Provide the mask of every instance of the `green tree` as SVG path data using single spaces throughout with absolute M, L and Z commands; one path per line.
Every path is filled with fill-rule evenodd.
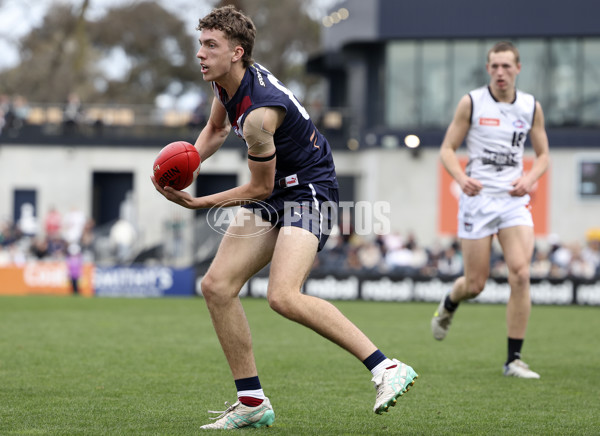
M 311 17 L 309 13 L 310 9 L 314 7 L 318 0 L 238 0 L 234 1 L 222 0 L 219 4 L 233 4 L 251 17 L 257 28 L 257 37 L 253 56 L 257 62 L 263 64 L 277 77 L 285 83 L 298 85 L 304 95 L 316 82 L 316 77 L 306 76 L 304 66 L 309 55 L 318 50 L 320 46 L 320 23 Z
M 20 40 L 20 63 L 14 67 L 0 72 L 0 93 L 25 95 L 30 101 L 55 103 L 63 101 L 70 92 L 75 92 L 87 103 L 104 103 L 153 104 L 158 95 L 165 93 L 176 95 L 205 86 L 195 54 L 198 48 L 198 32 L 155 1 L 141 1 L 111 8 L 104 16 L 94 19 L 88 18 L 88 11 L 95 0 L 80 0 L 76 6 L 57 1 L 51 5 L 41 24 Z M 310 17 L 309 8 L 319 0 L 253 0 L 213 1 L 209 4 L 233 4 L 252 17 L 257 27 L 257 41 L 253 58 L 265 65 L 279 78 L 287 84 L 293 84 L 304 94 L 317 80 L 304 74 L 304 64 L 308 55 L 319 46 L 319 23 Z
M 194 58 L 197 48 L 197 41 L 189 32 L 182 20 L 173 15 L 154 2 L 145 2 L 111 9 L 106 15 L 96 22 L 90 23 L 90 35 L 96 50 L 106 55 L 116 51 L 122 53 L 129 63 L 129 68 L 125 76 L 117 79 L 107 78 L 106 72 L 101 80 L 102 98 L 112 101 L 121 101 L 131 103 L 152 103 L 156 96 L 167 91 L 173 94 L 179 94 L 192 87 L 196 86 L 201 76 L 199 65 Z
M 36 102 L 55 102 L 64 100 L 70 92 L 76 92 L 87 102 L 140 103 L 153 103 L 156 96 L 168 90 L 178 94 L 196 85 L 200 72 L 198 63 L 188 61 L 196 50 L 194 38 L 187 32 L 183 21 L 155 3 L 147 1 L 110 9 L 108 13 L 95 22 L 84 18 L 92 0 L 84 0 L 78 8 L 62 3 L 53 4 L 44 18 L 42 25 L 34 29 L 20 41 L 21 61 L 17 66 L 0 73 L 0 93 L 21 94 Z
M 0 76 L 0 82 L 1 92 L 22 94 L 40 101 L 55 101 L 64 99 L 72 85 L 76 85 L 87 74 L 81 61 L 81 57 L 85 51 L 79 44 L 86 42 L 77 40 L 81 35 L 78 21 L 85 11 L 88 1 L 83 4 L 78 16 L 68 5 L 57 5 L 49 10 L 41 26 L 34 29 L 20 41 L 21 63 L 15 67 L 3 72 Z

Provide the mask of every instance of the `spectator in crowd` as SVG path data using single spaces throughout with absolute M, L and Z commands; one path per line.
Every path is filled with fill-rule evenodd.
M 209 110 L 206 100 L 205 96 L 201 95 L 197 104 L 194 108 L 191 114 L 190 119 L 188 123 L 188 127 L 195 129 L 204 127 L 206 123 L 207 117 Z
M 373 241 L 365 241 L 361 246 L 357 247 L 357 258 L 360 263 L 362 271 L 370 273 L 381 273 L 383 270 L 383 262 L 384 258 L 380 245 Z
M 406 245 L 402 244 L 393 248 L 388 248 L 385 258 L 386 265 L 390 273 L 410 276 L 414 275 L 415 271 L 413 265 L 414 259 L 412 250 Z
M 534 255 L 530 269 L 530 274 L 531 278 L 537 279 L 541 279 L 549 277 L 552 264 L 549 258 L 548 254 L 548 250 L 542 249 L 538 247 L 535 251 Z
M 60 258 L 64 255 L 67 250 L 68 244 L 66 240 L 59 234 L 55 234 L 52 236 L 46 236 L 48 247 L 47 256 L 51 258 Z
M 12 264 L 12 260 L 9 251 L 8 246 L 0 246 L 0 267 L 6 266 L 10 266 Z
M 67 243 L 80 243 L 84 228 L 87 220 L 85 215 L 83 211 L 77 206 L 73 206 L 69 212 L 65 216 L 62 225 L 63 237 Z
M 584 247 L 582 250 L 582 257 L 595 266 L 597 276 L 600 277 L 600 228 L 590 228 L 586 233 L 586 242 Z
M 548 274 L 548 279 L 561 280 L 567 278 L 568 274 L 568 268 L 562 266 L 556 263 L 552 262 L 551 263 L 550 270 Z
M 135 241 L 137 234 L 134 226 L 127 220 L 121 218 L 112 225 L 109 238 L 110 238 L 111 245 L 115 253 L 118 264 L 123 264 L 131 260 Z
M 346 260 L 344 265 L 344 269 L 349 272 L 356 272 L 358 273 L 363 272 L 363 266 L 359 257 L 358 252 L 359 246 L 351 246 L 347 253 Z
M 38 232 L 38 224 L 37 219 L 35 215 L 35 209 L 32 203 L 22 203 L 20 211 L 20 215 L 18 223 L 18 227 L 21 233 L 26 236 L 30 237 L 34 237 Z
M 388 269 L 392 273 L 409 276 L 413 276 L 419 273 L 419 271 L 427 265 L 428 258 L 426 251 L 419 246 L 414 235 L 410 233 L 404 238 L 397 234 L 393 235 L 386 239 L 386 246 L 385 263 Z
M 577 279 L 589 280 L 594 278 L 596 274 L 596 266 L 590 260 L 583 256 L 583 251 L 580 243 L 574 243 L 570 245 L 571 258 L 568 267 L 568 275 Z
M 430 247 L 425 247 L 425 251 L 427 256 L 427 260 L 425 265 L 420 269 L 419 274 L 425 277 L 432 277 L 437 276 L 438 271 L 437 268 L 437 264 L 441 256 L 443 250 L 442 249 L 439 241 L 435 241 Z
M 428 258 L 427 251 L 417 243 L 416 236 L 411 232 L 407 235 L 406 246 L 412 253 L 412 262 L 411 266 L 415 272 L 412 273 L 416 274 L 423 268 L 427 265 Z
M 36 237 L 31 246 L 31 252 L 35 259 L 42 260 L 50 256 L 49 250 L 48 237 L 43 236 Z
M 9 112 L 10 108 L 10 99 L 8 95 L 4 94 L 0 94 L 0 113 L 1 111 L 4 115 Z
M 17 136 L 22 128 L 26 125 L 29 116 L 30 108 L 29 104 L 26 98 L 20 95 L 15 95 L 12 100 L 12 109 L 14 116 L 13 123 L 11 127 L 13 136 Z
M 95 239 L 95 220 L 92 218 L 87 218 L 84 226 L 80 240 L 81 249 L 85 256 L 90 256 L 93 258 L 94 245 Z
M 78 94 L 72 92 L 68 95 L 63 112 L 63 133 L 66 135 L 70 135 L 78 132 L 79 128 L 84 116 L 83 108 Z
M 6 124 L 4 108 L 0 107 L 0 137 L 2 134 L 2 132 L 5 125 Z
M 498 279 L 504 279 L 508 278 L 508 267 L 506 263 L 503 254 L 498 256 L 492 257 L 491 261 L 490 270 L 490 277 Z
M 10 136 L 14 136 L 14 129 L 16 116 L 13 107 L 13 105 L 9 96 L 3 93 L 0 97 L 0 133 L 4 132 Z
M 29 248 L 29 244 L 28 239 L 22 238 L 7 246 L 5 249 L 7 253 L 6 257 L 8 265 L 24 266 L 27 261 L 27 249 Z
M 437 264 L 437 268 L 438 272 L 441 276 L 448 277 L 457 277 L 461 275 L 463 271 L 463 266 L 462 257 L 457 249 L 456 245 L 452 244 L 445 249 L 442 254 L 439 258 Z
M 50 206 L 49 210 L 44 221 L 44 226 L 45 232 L 47 237 L 54 237 L 60 234 L 62 223 L 62 219 L 61 215 L 54 206 Z
M 404 244 L 404 240 L 399 232 L 392 232 L 382 236 L 382 241 L 384 252 L 387 255 L 388 252 L 402 248 Z
M 186 225 L 182 215 L 178 212 L 177 212 L 165 223 L 166 231 L 169 236 L 167 246 L 165 251 L 171 259 L 178 259 L 184 252 L 184 229 Z
M 325 111 L 323 103 L 320 99 L 315 99 L 310 106 L 310 113 L 311 119 L 313 119 L 316 126 L 320 131 L 324 131 L 324 119 Z
M 572 255 L 570 249 L 565 245 L 561 242 L 559 236 L 555 234 L 551 234 L 548 238 L 549 243 L 551 244 L 550 253 L 550 258 L 551 262 L 559 267 L 563 270 L 567 271 Z
M 11 99 L 8 95 L 2 94 L 0 97 L 0 135 L 4 131 L 9 137 L 15 137 L 19 135 L 20 131 L 26 123 L 29 115 L 30 108 L 26 98 L 17 94 Z
M 79 282 L 82 274 L 83 266 L 83 259 L 80 246 L 75 243 L 71 243 L 68 247 L 67 255 L 66 260 L 71 287 L 73 295 L 77 295 L 80 293 Z
M 3 219 L 5 220 L 0 220 L 0 246 L 7 246 L 11 244 L 17 240 L 20 236 L 17 231 L 16 227 L 13 222 L 7 219 Z

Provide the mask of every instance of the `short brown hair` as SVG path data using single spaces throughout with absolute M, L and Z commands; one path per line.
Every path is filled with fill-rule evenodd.
M 256 33 L 256 27 L 250 18 L 230 4 L 223 7 L 215 9 L 203 18 L 199 20 L 197 30 L 201 30 L 205 29 L 212 30 L 218 30 L 223 31 L 229 41 L 241 46 L 244 50 L 244 54 L 241 60 L 245 68 L 253 63 L 252 54 Z
M 507 41 L 502 41 L 495 44 L 488 52 L 487 56 L 487 60 L 489 63 L 490 54 L 495 53 L 509 51 L 513 52 L 517 65 L 520 61 L 520 55 L 518 50 L 511 42 Z

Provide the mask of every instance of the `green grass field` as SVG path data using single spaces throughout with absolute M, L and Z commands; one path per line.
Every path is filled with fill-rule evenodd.
M 429 321 L 436 304 L 412 303 L 334 302 L 340 309 L 373 339 L 383 352 L 411 364 L 420 375 L 417 383 L 389 413 L 380 416 L 371 413 L 375 394 L 369 373 L 359 361 L 309 330 L 284 319 L 270 310 L 265 300 L 243 300 L 251 324 L 261 382 L 274 407 L 277 420 L 272 428 L 243 430 L 274 435 L 375 435 L 379 434 L 458 435 L 587 435 L 600 434 L 600 308 L 534 306 L 523 358 L 543 376 L 539 381 L 505 378 L 501 374 L 505 353 L 505 306 L 463 304 L 446 341 L 436 342 L 430 336 Z M 208 422 L 208 410 L 223 410 L 224 401 L 235 401 L 235 388 L 202 299 L 99 299 L 48 297 L 0 297 L 0 435 L 190 435 L 200 433 L 199 426 Z

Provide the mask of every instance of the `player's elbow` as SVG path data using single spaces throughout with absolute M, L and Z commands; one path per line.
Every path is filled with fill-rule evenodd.
M 454 151 L 452 148 L 445 144 L 442 144 L 442 145 L 439 150 L 439 157 L 442 162 L 445 163 L 449 157 Z
M 214 122 L 209 120 L 205 128 L 209 131 L 210 136 L 216 136 L 223 140 L 229 135 L 231 128 L 230 124 L 226 123 L 219 125 Z
M 547 149 L 539 153 L 536 157 L 536 159 L 541 162 L 540 165 L 541 166 L 543 171 L 546 171 L 550 164 L 550 162 L 549 153 Z
M 263 200 L 267 198 L 272 194 L 274 187 L 274 181 L 270 182 L 266 182 L 252 185 L 251 189 L 251 198 L 258 200 Z
M 263 200 L 269 197 L 272 193 L 274 188 L 274 184 L 272 182 L 271 184 L 265 185 L 261 191 L 259 195 L 259 200 Z
M 217 134 L 223 141 L 223 143 L 229 134 L 231 129 L 229 125 L 226 125 L 221 127 L 217 130 Z

